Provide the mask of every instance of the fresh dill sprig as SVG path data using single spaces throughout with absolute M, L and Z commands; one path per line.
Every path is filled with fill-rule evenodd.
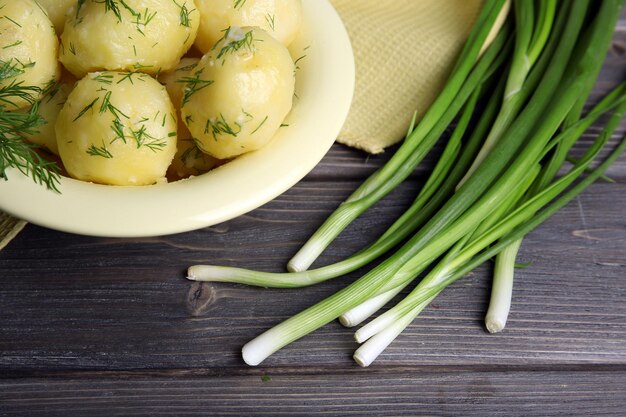
M 77 2 L 76 11 L 75 20 L 78 20 L 79 15 L 80 11 L 86 0 L 78 0 Z
M 233 127 L 225 118 L 221 113 L 219 118 L 213 118 L 207 119 L 204 132 L 206 134 L 211 133 L 214 139 L 217 140 L 217 135 L 229 135 L 235 137 L 238 135 L 242 128 L 242 127 L 239 123 L 235 122 Z
M 104 144 L 100 147 L 96 147 L 96 146 L 92 144 L 90 148 L 87 149 L 86 153 L 92 156 L 96 156 L 106 158 L 104 159 L 109 159 L 113 158 L 113 156 L 108 150 Z
M 188 103 L 192 96 L 199 91 L 213 84 L 214 80 L 206 80 L 201 78 L 202 70 L 195 72 L 193 76 L 182 77 L 175 82 L 184 84 L 183 97 L 181 107 Z
M 255 51 L 254 42 L 261 40 L 254 39 L 253 35 L 252 30 L 247 31 L 243 36 L 229 40 L 229 36 L 231 36 L 231 27 L 223 30 L 224 34 L 222 38 L 215 44 L 218 45 L 223 41 L 226 41 L 224 45 L 220 50 L 216 58 L 217 59 L 223 58 L 227 54 L 236 52 L 246 47 L 249 51 L 253 52 Z
M 36 104 L 27 112 L 7 112 L 0 104 L 0 178 L 8 179 L 6 172 L 8 168 L 15 168 L 25 175 L 29 176 L 38 184 L 45 185 L 48 189 L 59 192 L 60 176 L 60 168 L 56 163 L 45 160 L 42 156 L 37 153 L 39 146 L 26 142 L 19 135 L 36 133 L 38 127 L 46 122 L 38 115 L 38 104 Z
M 8 61 L 4 61 L 0 60 L 0 80 L 4 80 L 15 77 L 19 75 L 24 73 L 24 69 L 18 68 L 19 62 L 13 63 L 13 58 Z
M 275 31 L 275 16 L 274 14 L 270 14 L 268 13 L 265 17 L 265 19 L 272 31 Z
M 187 5 L 186 1 L 181 5 L 175 0 L 172 1 L 180 8 L 180 25 L 189 28 L 191 27 L 190 18 L 190 14 L 195 11 L 197 10 L 195 9 L 188 10 Z
M 97 0 L 96 3 L 104 4 L 105 12 L 111 11 L 116 17 L 119 23 L 121 23 L 123 19 L 122 13 L 122 9 L 127 11 L 131 15 L 134 20 L 132 21 L 135 25 L 138 32 L 145 36 L 144 29 L 150 23 L 157 14 L 157 11 L 151 12 L 147 7 L 143 13 L 137 11 L 127 4 L 125 0 Z M 81 3 L 79 3 L 78 7 L 80 10 Z
M 114 77 L 113 74 L 107 73 L 99 73 L 99 74 L 92 78 L 94 80 L 103 84 L 110 85 L 112 84 L 112 81 Z
M 268 119 L 268 116 L 265 116 L 265 117 L 257 127 L 250 133 L 251 135 L 257 132 L 265 123 Z
M 25 64 L 17 59 L 11 59 L 7 61 L 0 61 L 0 178 L 8 179 L 6 172 L 8 168 L 15 168 L 23 174 L 31 177 L 36 183 L 44 185 L 49 189 L 59 192 L 58 185 L 60 181 L 60 168 L 56 163 L 47 161 L 37 153 L 38 146 L 24 141 L 21 136 L 25 134 L 36 134 L 38 127 L 46 122 L 38 113 L 39 105 L 37 101 L 43 90 L 37 86 L 24 85 L 23 81 L 15 81 L 15 77 L 24 73 L 27 68 L 34 66 L 34 63 Z M 21 112 L 11 112 L 6 109 L 15 109 L 20 102 L 24 102 L 32 107 L 29 111 Z
M 193 163 L 195 161 L 202 158 L 205 154 L 197 147 L 195 139 L 191 138 L 193 139 L 188 139 L 180 140 L 180 142 L 193 142 L 193 146 L 188 147 L 180 156 L 179 159 L 185 166 L 191 166 Z
M 18 40 L 13 43 L 2 47 L 2 49 L 9 49 L 9 48 L 17 46 L 23 43 L 21 40 Z
M 83 108 L 73 120 L 73 122 L 75 122 L 79 119 L 88 111 L 93 108 L 95 104 L 99 101 L 99 97 L 96 97 L 95 99 Z
M 132 138 L 133 138 L 136 144 L 137 148 L 144 146 L 150 149 L 154 152 L 161 150 L 167 145 L 167 141 L 163 139 L 156 138 L 147 132 L 145 124 L 142 124 L 137 130 L 130 129 Z
M 234 9 L 240 9 L 246 2 L 246 0 L 233 0 L 233 5 Z
M 198 62 L 194 62 L 190 64 L 182 67 L 176 68 L 175 72 L 189 72 L 196 68 L 198 64 Z

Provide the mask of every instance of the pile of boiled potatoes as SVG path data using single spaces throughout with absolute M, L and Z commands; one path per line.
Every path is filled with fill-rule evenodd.
M 295 64 L 287 48 L 300 31 L 302 12 L 301 0 L 0 0 L 0 68 L 10 69 L 0 81 L 0 86 L 37 86 L 38 112 L 45 122 L 34 135 L 24 135 L 25 139 L 37 144 L 59 157 L 66 172 L 75 179 L 109 185 L 147 185 L 201 174 L 227 161 L 266 145 L 281 127 L 292 106 L 295 80 Z M 11 111 L 29 111 L 30 103 L 17 95 L 5 108 Z

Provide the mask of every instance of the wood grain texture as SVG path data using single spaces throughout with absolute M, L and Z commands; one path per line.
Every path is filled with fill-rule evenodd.
M 373 157 L 336 144 L 317 168 L 295 187 L 257 210 L 225 223 L 189 233 L 145 239 L 113 239 L 76 236 L 29 225 L 0 255 L 0 416 L 71 415 L 107 416 L 120 415 L 506 415 L 532 416 L 561 415 L 621 416 L 626 405 L 626 155 L 608 171 L 615 183 L 598 182 L 525 239 L 519 259 L 532 265 L 517 272 L 511 316 L 505 332 L 489 336 L 482 325 L 490 288 L 490 265 L 484 265 L 444 291 L 368 370 L 360 368 L 350 358 L 356 346 L 351 331 L 334 322 L 282 350 L 255 369 L 243 365 L 239 348 L 259 333 L 339 289 L 360 276 L 367 268 L 321 285 L 298 290 L 270 290 L 236 285 L 191 283 L 184 278 L 188 265 L 209 262 L 278 272 L 324 219 L 363 179 L 382 165 L 394 150 Z M 353 253 L 378 236 L 412 201 L 441 148 L 437 146 L 409 180 L 350 226 L 316 264 L 332 263 Z M 624 12 L 592 101 L 624 79 L 626 67 L 626 17 Z M 574 151 L 579 156 L 599 130 L 592 127 Z M 626 131 L 624 122 L 611 142 L 616 144 Z
M 231 264 L 278 271 L 303 240 L 352 187 L 348 184 L 305 182 L 257 211 L 220 226 L 181 235 L 149 239 L 103 239 L 73 236 L 31 226 L 1 255 L 3 278 L 0 319 L 3 324 L 0 366 L 22 370 L 87 368 L 96 369 L 178 368 L 183 363 L 189 368 L 242 366 L 238 351 L 244 343 L 267 328 L 332 293 L 361 274 L 357 272 L 332 282 L 300 290 L 271 290 L 224 284 L 198 284 L 184 280 L 186 266 L 197 263 Z M 507 332 L 489 336 L 481 324 L 490 291 L 487 265 L 449 288 L 390 347 L 374 366 L 437 364 L 441 365 L 526 364 L 626 363 L 626 306 L 623 302 L 626 291 L 626 229 L 622 207 L 613 203 L 613 193 L 626 194 L 626 184 L 598 184 L 528 237 L 523 246 L 520 259 L 533 264 L 517 273 L 515 296 Z M 352 340 L 352 332 L 334 323 L 268 358 L 266 366 L 317 366 L 339 364 L 352 367 L 351 354 L 356 345 Z M 384 229 L 383 213 L 400 212 L 415 194 L 408 183 L 349 228 L 320 261 L 321 265 L 349 255 Z
M 199 377 L 143 377 L 66 379 L 45 381 L 28 379 L 7 383 L 0 382 L 0 401 L 4 405 L 3 416 L 22 416 L 27 409 L 29 416 L 153 416 L 157 415 L 292 416 L 362 416 L 366 415 L 413 416 L 453 416 L 517 415 L 542 417 L 548 415 L 589 416 L 616 416 L 623 412 L 626 402 L 622 391 L 626 377 L 617 372 L 526 372 L 518 372 L 515 379 L 507 372 L 399 372 L 393 370 L 384 374 L 361 372 L 349 375 L 326 372 L 325 378 L 307 374 L 289 375 L 260 373 L 243 377 L 224 376 L 217 381 Z

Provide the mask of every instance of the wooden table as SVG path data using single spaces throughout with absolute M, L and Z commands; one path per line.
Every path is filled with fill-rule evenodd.
M 236 285 L 192 283 L 184 279 L 187 266 L 205 262 L 278 271 L 330 212 L 367 176 L 390 156 L 368 156 L 336 144 L 318 167 L 299 184 L 267 205 L 229 222 L 193 232 L 157 238 L 116 239 L 76 236 L 29 225 L 0 255 L 0 416 L 61 415 L 302 415 L 626 415 L 626 155 L 608 173 L 617 183 L 597 183 L 524 240 L 520 260 L 532 264 L 517 273 L 511 315 L 505 332 L 490 336 L 482 325 L 490 290 L 489 265 L 483 266 L 442 293 L 369 369 L 360 368 L 350 358 L 356 346 L 351 332 L 335 322 L 273 355 L 259 367 L 247 367 L 240 358 L 240 347 L 259 333 L 346 285 L 364 272 L 358 271 L 333 282 L 298 290 L 267 290 Z M 352 225 L 320 259 L 319 266 L 344 258 L 378 235 L 412 200 L 432 162 L 432 156 L 405 184 Z M 622 21 L 593 99 L 623 78 L 626 60 L 626 24 Z

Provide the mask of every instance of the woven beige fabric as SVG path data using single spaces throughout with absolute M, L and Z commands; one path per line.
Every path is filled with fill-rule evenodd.
M 15 218 L 1 211 L 0 212 L 0 250 L 2 250 L 22 229 L 26 224 L 26 222 Z
M 356 85 L 354 98 L 348 118 L 338 138 L 338 142 L 373 153 L 380 153 L 387 147 L 403 139 L 415 110 L 419 116 L 424 113 L 442 88 L 482 6 L 482 0 L 331 0 L 344 22 L 352 43 L 356 64 Z

